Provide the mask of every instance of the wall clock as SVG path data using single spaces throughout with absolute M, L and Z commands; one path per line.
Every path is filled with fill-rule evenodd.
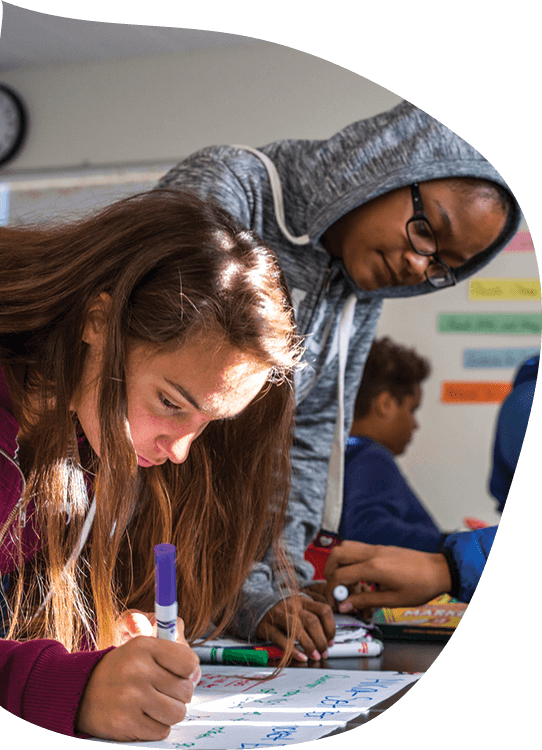
M 8 86 L 0 83 L 0 167 L 4 166 L 16 156 L 20 149 L 26 136 L 28 120 L 24 104 L 18 94 Z

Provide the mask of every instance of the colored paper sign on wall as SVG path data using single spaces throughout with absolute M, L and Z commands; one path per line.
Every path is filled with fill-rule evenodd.
M 473 313 L 447 313 L 438 315 L 438 331 L 443 333 L 510 334 L 534 334 L 539 335 L 542 330 L 542 313 L 489 313 L 485 314 Z
M 527 359 L 540 353 L 540 347 L 512 347 L 508 348 L 493 348 L 465 349 L 463 353 L 463 366 L 467 368 L 518 368 Z
M 516 234 L 511 241 L 503 250 L 505 252 L 534 252 L 534 245 L 529 231 L 522 230 L 516 233 Z
M 499 403 L 503 401 L 511 390 L 511 382 L 461 381 L 444 381 L 441 385 L 441 401 L 444 403 Z
M 512 278 L 508 279 L 498 278 L 476 278 L 469 281 L 469 299 L 473 301 L 537 301 L 541 299 L 541 287 L 540 280 L 536 278 Z

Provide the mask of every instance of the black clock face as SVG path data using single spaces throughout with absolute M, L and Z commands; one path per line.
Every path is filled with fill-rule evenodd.
M 14 157 L 20 149 L 26 134 L 27 120 L 25 109 L 22 102 L 16 93 L 6 86 L 0 83 L 0 166 L 4 165 Z

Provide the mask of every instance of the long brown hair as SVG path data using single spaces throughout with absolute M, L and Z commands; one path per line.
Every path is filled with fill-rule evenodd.
M 280 541 L 289 487 L 289 454 L 293 425 L 293 372 L 301 357 L 288 292 L 277 260 L 259 239 L 219 207 L 175 190 L 157 190 L 120 201 L 92 216 L 69 224 L 0 228 L 0 358 L 24 437 L 21 450 L 28 482 L 20 513 L 10 533 L 20 533 L 25 513 L 35 507 L 34 518 L 42 540 L 41 568 L 31 576 L 20 576 L 12 596 L 11 637 L 52 637 L 74 651 L 84 638 L 101 648 L 115 641 L 114 619 L 127 606 L 152 612 L 154 591 L 153 546 L 162 541 L 177 545 L 180 607 L 189 640 L 200 636 L 212 621 L 219 632 L 230 622 L 239 602 L 241 587 L 251 567 L 272 545 L 282 576 L 287 568 Z M 192 337 L 218 336 L 225 342 L 256 357 L 270 368 L 270 376 L 262 392 L 236 420 L 211 423 L 193 444 L 186 462 L 139 469 L 127 422 L 125 355 L 135 342 L 159 347 L 186 344 Z M 82 376 L 87 347 L 81 338 L 87 313 L 94 300 L 105 291 L 111 300 L 99 391 L 100 459 L 86 446 L 88 461 L 77 450 L 77 418 L 69 408 Z M 91 481 L 97 502 L 92 533 L 79 558 L 73 556 L 89 506 L 86 487 Z M 23 553 L 20 549 L 18 565 L 23 568 Z

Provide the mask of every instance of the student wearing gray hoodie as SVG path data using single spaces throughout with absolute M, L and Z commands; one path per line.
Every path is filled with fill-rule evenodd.
M 517 230 L 522 212 L 500 174 L 479 152 L 435 119 L 406 101 L 389 111 L 352 124 L 327 140 L 281 140 L 258 149 L 245 146 L 213 146 L 189 156 L 164 176 L 159 187 L 176 187 L 217 201 L 248 227 L 257 232 L 278 257 L 290 290 L 299 331 L 304 338 L 306 367 L 296 376 L 296 427 L 292 458 L 292 485 L 285 539 L 302 591 L 310 592 L 313 568 L 303 557 L 306 547 L 318 534 L 322 543 L 335 543 L 342 509 L 342 460 L 352 418 L 354 401 L 384 299 L 415 296 L 451 286 L 480 270 L 508 243 Z M 330 607 L 322 602 L 304 595 L 284 599 L 269 556 L 256 565 L 245 586 L 243 602 L 236 621 L 236 632 L 243 638 L 258 636 L 284 646 L 288 616 L 294 616 L 300 659 L 324 657 L 335 630 Z

